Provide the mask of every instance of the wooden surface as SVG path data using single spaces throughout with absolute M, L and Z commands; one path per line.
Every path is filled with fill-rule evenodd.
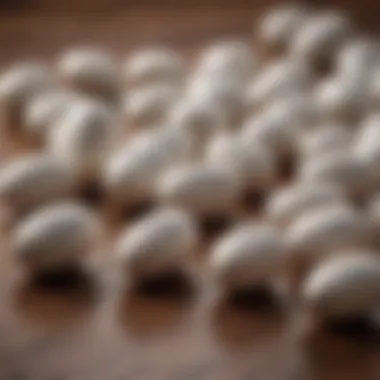
M 216 302 L 211 286 L 200 271 L 198 285 L 192 292 L 176 296 L 149 297 L 136 293 L 125 293 L 120 289 L 115 268 L 106 268 L 90 281 L 65 291 L 42 289 L 22 282 L 8 256 L 6 238 L 3 238 L 0 272 L 0 380 L 252 380 L 380 380 L 380 349 L 364 343 L 353 342 L 324 333 L 316 334 L 307 346 L 294 339 L 301 325 L 294 313 L 263 309 L 243 310 Z M 214 38 L 229 34 L 247 36 L 251 31 L 253 18 L 267 1 L 243 2 L 236 5 L 221 2 L 216 5 L 193 5 L 189 3 L 165 5 L 149 4 L 121 8 L 116 6 L 106 12 L 78 12 L 74 14 L 65 10 L 44 12 L 32 6 L 33 11 L 27 12 L 25 6 L 34 2 L 4 2 L 0 23 L 0 61 L 5 64 L 15 60 L 32 56 L 52 57 L 62 48 L 75 44 L 90 42 L 105 45 L 121 54 L 140 44 L 166 41 L 185 52 L 191 51 Z M 365 20 L 362 1 L 359 6 L 352 0 L 348 6 L 357 12 L 361 21 Z M 375 2 L 368 2 L 368 10 L 375 10 Z M 97 6 L 95 1 L 93 10 L 103 9 L 105 5 Z

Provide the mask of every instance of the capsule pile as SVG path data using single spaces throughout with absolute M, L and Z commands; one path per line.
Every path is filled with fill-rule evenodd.
M 116 211 L 119 234 L 108 250 L 130 283 L 135 284 L 178 271 L 192 277 L 199 262 L 196 252 L 207 251 L 201 265 L 222 296 L 266 286 L 276 297 L 295 296 L 299 305 L 324 320 L 368 315 L 380 308 L 380 265 L 378 229 L 380 225 L 380 45 L 370 37 L 362 34 L 345 14 L 290 5 L 271 9 L 254 27 L 255 38 L 216 41 L 198 53 L 191 64 L 176 51 L 166 46 L 147 47 L 121 58 L 93 46 L 77 47 L 61 54 L 54 63 L 20 62 L 3 72 L 0 78 L 0 107 L 4 139 L 21 139 L 25 144 L 23 152 L 2 162 L 0 169 L 0 203 L 8 208 L 14 217 L 11 228 L 13 259 L 32 276 L 70 266 L 84 266 L 94 250 L 101 228 L 104 208 Z M 96 188 L 102 195 L 97 205 L 84 206 L 83 189 Z M 276 292 L 278 282 L 285 285 L 286 292 Z

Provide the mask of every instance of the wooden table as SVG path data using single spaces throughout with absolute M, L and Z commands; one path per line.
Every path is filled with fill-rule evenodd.
M 121 293 L 114 268 L 104 268 L 94 282 L 81 282 L 79 287 L 62 292 L 44 290 L 22 283 L 8 256 L 7 239 L 3 237 L 0 273 L 0 380 L 237 380 L 380 380 L 380 348 L 357 343 L 319 332 L 306 346 L 297 341 L 293 333 L 299 327 L 294 316 L 284 312 L 268 309 L 255 309 L 243 310 L 216 302 L 210 285 L 201 271 L 199 284 L 193 292 L 179 296 L 147 297 L 138 293 Z M 185 52 L 190 52 L 212 39 L 226 35 L 250 36 L 253 18 L 268 1 L 208 2 L 147 2 L 125 6 L 120 2 L 85 2 L 80 5 L 71 0 L 63 5 L 43 1 L 25 2 L 12 0 L 2 2 L 3 13 L 0 13 L 0 61 L 4 64 L 26 57 L 53 57 L 61 49 L 71 45 L 89 42 L 104 45 L 121 54 L 140 44 L 167 42 Z M 364 25 L 375 27 L 376 2 L 367 0 L 358 3 L 346 1 L 347 7 L 354 11 Z

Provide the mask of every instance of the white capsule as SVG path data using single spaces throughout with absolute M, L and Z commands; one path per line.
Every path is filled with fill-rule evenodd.
M 18 211 L 26 211 L 40 206 L 45 203 L 64 196 L 73 190 L 74 182 L 72 172 L 61 160 L 46 154 L 34 154 L 21 157 L 4 165 L 0 171 L 0 198 L 2 202 L 11 206 Z
M 49 147 L 52 153 L 70 165 L 77 172 L 78 178 L 84 180 L 91 179 L 98 174 L 103 161 L 108 155 L 115 139 L 119 131 L 116 119 L 110 109 L 103 104 L 90 101 L 80 101 L 69 109 L 57 122 L 51 129 L 49 137 Z
M 34 97 L 28 103 L 25 110 L 24 121 L 26 131 L 31 135 L 38 138 L 44 138 L 47 133 L 49 133 L 49 130 L 58 120 L 79 98 L 73 93 L 62 91 L 48 91 Z
M 359 195 L 366 191 L 369 185 L 369 171 L 368 164 L 364 161 L 356 157 L 350 152 L 334 152 L 321 156 L 312 157 L 304 162 L 300 170 L 300 178 L 316 182 L 317 181 L 323 181 L 335 183 L 342 187 L 348 194 L 355 195 Z
M 247 106 L 254 109 L 274 100 L 300 93 L 302 94 L 309 90 L 313 81 L 313 76 L 310 67 L 301 60 L 290 58 L 284 60 L 280 60 L 270 63 L 248 86 L 245 97 L 245 101 Z
M 241 190 L 241 185 L 238 177 L 234 171 L 227 167 L 220 165 L 204 164 L 193 165 L 181 166 L 178 168 L 171 169 L 164 173 L 158 185 L 158 197 L 165 203 L 171 204 L 179 206 L 200 217 L 207 216 L 219 216 L 230 215 L 234 213 L 236 209 L 238 200 Z
M 306 182 L 304 183 L 300 182 L 275 192 L 269 200 L 266 212 L 266 217 L 274 223 L 280 226 L 286 226 L 291 222 L 295 221 L 299 217 L 306 213 L 330 206 L 334 207 L 338 204 L 347 202 L 344 192 L 339 186 L 330 183 L 320 182 Z
M 223 78 L 230 76 L 234 77 L 236 80 L 245 81 L 252 75 L 257 67 L 257 64 L 252 47 L 249 44 L 239 40 L 227 40 L 219 42 L 213 44 L 202 53 L 198 63 L 198 71 L 207 75 Z
M 184 212 L 174 209 L 161 209 L 145 217 L 123 231 L 116 245 L 116 255 L 121 264 L 127 271 L 134 280 L 145 280 L 151 277 L 163 275 L 177 270 L 186 272 L 188 263 L 191 256 L 196 250 L 198 243 L 198 235 L 196 227 L 192 219 Z
M 336 77 L 322 82 L 314 89 L 314 100 L 317 108 L 322 116 L 331 120 L 341 120 L 350 122 L 354 122 L 369 110 L 372 103 L 367 80 L 362 77 L 349 78 L 347 77 Z
M 287 49 L 294 36 L 310 18 L 310 11 L 305 7 L 297 5 L 285 5 L 273 8 L 267 13 L 264 16 L 260 22 L 258 32 L 259 38 L 265 46 L 276 49 Z
M 49 89 L 53 88 L 54 83 L 48 69 L 42 64 L 32 62 L 28 62 L 12 66 L 11 68 L 3 73 L 0 79 L 0 103 L 3 115 L 4 115 L 7 123 L 18 122 L 22 119 L 22 114 L 25 105 L 32 97 Z
M 269 226 L 248 224 L 236 228 L 229 232 L 219 239 L 213 248 L 210 259 L 210 265 L 212 273 L 218 281 L 222 287 L 230 291 L 243 289 L 249 287 L 267 285 L 271 284 L 281 268 L 283 263 L 284 254 L 282 240 L 276 230 Z
M 189 141 L 186 136 L 177 131 L 167 130 L 158 130 L 137 136 L 111 156 L 105 166 L 103 175 L 104 183 L 106 190 L 113 198 L 122 203 L 132 203 L 141 201 L 152 197 L 157 179 L 164 169 L 173 163 L 185 159 L 190 149 L 188 145 Z
M 150 85 L 160 83 L 179 83 L 184 76 L 185 70 L 184 64 L 179 56 L 173 51 L 169 49 L 161 47 L 156 47 L 154 48 L 147 48 L 136 52 L 127 58 L 124 68 L 124 73 L 125 79 L 128 85 L 133 86 Z
M 298 31 L 293 40 L 290 49 L 292 54 L 310 60 L 312 64 L 317 60 L 328 58 L 339 48 L 345 43 L 352 33 L 351 26 L 348 19 L 342 14 L 331 12 L 325 12 L 316 15 L 308 20 Z
M 306 280 L 303 287 L 303 297 L 306 304 L 323 317 L 335 317 L 342 318 L 367 314 L 377 309 L 380 302 L 380 261 L 375 255 L 359 251 L 355 254 L 343 255 L 323 262 L 313 270 Z
M 57 64 L 57 69 L 60 76 L 74 88 L 83 91 L 92 95 L 108 98 L 115 99 L 120 89 L 120 80 L 118 67 L 112 56 L 105 51 L 92 47 L 79 47 L 68 51 L 62 54 Z
M 258 143 L 254 144 L 238 136 L 225 133 L 217 136 L 211 141 L 206 152 L 206 161 L 216 165 L 224 165 L 233 169 L 241 179 L 242 186 L 247 190 L 267 190 L 273 187 L 277 179 L 276 161 L 274 155 L 265 146 Z
M 93 214 L 86 209 L 79 205 L 71 203 L 59 203 L 39 210 L 32 214 L 19 225 L 14 233 L 12 248 L 12 252 L 16 259 L 18 260 L 31 271 L 35 271 L 57 269 L 70 265 L 83 265 L 86 254 L 89 254 L 97 239 L 97 235 L 99 232 L 99 225 L 97 220 Z
M 288 248 L 291 255 L 296 258 L 300 255 L 309 263 L 330 252 L 335 250 L 346 249 L 365 245 L 369 243 L 371 228 L 371 223 L 365 215 L 354 209 L 344 204 L 337 204 L 335 205 L 329 204 L 315 211 L 315 209 L 303 214 L 291 223 L 286 234 L 286 239 Z
M 299 149 L 302 157 L 307 160 L 313 157 L 324 156 L 332 154 L 335 152 L 349 152 L 353 145 L 354 135 L 348 126 L 335 123 L 324 123 L 326 124 L 319 125 L 312 131 L 300 137 L 299 142 Z
M 179 87 L 166 83 L 163 84 L 158 84 L 140 88 L 132 91 L 128 94 L 124 100 L 123 107 L 129 126 L 137 126 L 135 127 L 156 125 L 160 123 L 164 120 L 172 106 L 176 103 L 180 95 Z

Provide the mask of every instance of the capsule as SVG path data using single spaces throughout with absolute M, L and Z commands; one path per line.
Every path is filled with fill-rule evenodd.
M 164 208 L 154 212 L 144 217 L 131 226 L 124 230 L 117 242 L 115 250 L 117 259 L 128 274 L 133 283 L 137 284 L 152 280 L 169 276 L 174 272 L 180 273 L 185 276 L 188 272 L 188 266 L 191 261 L 191 256 L 196 250 L 198 243 L 198 235 L 196 227 L 190 216 L 184 212 L 177 209 Z
M 343 190 L 337 185 L 327 182 L 320 182 L 316 183 L 312 181 L 308 182 L 296 183 L 285 188 L 281 189 L 274 193 L 269 200 L 266 210 L 266 217 L 273 223 L 279 226 L 285 227 L 303 215 L 312 211 L 330 206 L 334 207 L 338 204 L 350 204 Z
M 0 80 L 0 105 L 5 124 L 9 126 L 19 125 L 23 121 L 22 119 L 25 106 L 32 97 L 54 87 L 54 82 L 47 67 L 42 64 L 34 62 L 26 62 L 24 63 L 16 64 L 3 73 L 2 74 Z
M 273 281 L 281 270 L 284 256 L 282 240 L 280 236 L 276 230 L 270 226 L 266 225 L 261 225 L 247 224 L 235 228 L 228 232 L 217 241 L 212 250 L 210 261 L 210 269 L 213 276 L 217 281 L 219 285 L 225 292 L 230 293 L 273 285 Z
M 158 125 L 164 121 L 169 112 L 180 96 L 180 92 L 178 87 L 167 83 L 162 84 L 158 84 L 136 89 L 127 94 L 123 103 L 123 110 L 129 127 L 147 127 L 154 125 Z
M 169 129 L 162 130 L 156 130 L 138 135 L 129 142 L 119 149 L 107 160 L 103 169 L 103 181 L 106 191 L 114 201 L 116 203 L 122 206 L 129 206 L 150 200 L 154 197 L 156 181 L 163 171 L 173 162 L 185 160 L 190 151 L 188 135 Z
M 268 12 L 264 14 L 259 23 L 258 34 L 259 39 L 265 47 L 269 47 L 272 51 L 287 51 L 292 40 L 297 33 L 308 21 L 310 17 L 310 10 L 303 6 L 290 4 L 272 8 Z
M 376 254 L 358 250 L 357 253 L 342 254 L 324 261 L 314 268 L 303 284 L 302 295 L 304 305 L 316 313 L 321 320 L 330 319 L 344 320 L 368 314 L 377 309 L 380 301 L 380 262 Z
M 81 101 L 69 109 L 67 113 L 58 120 L 56 124 L 52 127 L 49 135 L 48 146 L 53 155 L 57 156 L 68 164 L 77 173 L 78 181 L 81 182 L 91 181 L 97 178 L 100 172 L 104 160 L 108 155 L 119 132 L 116 118 L 111 110 L 102 103 L 87 101 Z
M 176 52 L 164 47 L 151 47 L 132 53 L 126 60 L 123 71 L 125 80 L 128 86 L 135 87 L 158 84 L 158 83 L 177 84 L 183 79 L 186 70 L 184 63 L 181 58 Z
M 287 58 L 282 60 L 277 60 L 268 64 L 264 70 L 248 84 L 245 96 L 245 104 L 248 109 L 256 110 L 272 101 L 296 94 L 303 94 L 309 90 L 314 80 L 311 68 L 301 60 L 292 58 Z
M 209 164 L 198 164 L 181 166 L 177 168 L 170 169 L 163 174 L 158 184 L 158 196 L 163 202 L 181 207 L 196 216 L 231 216 L 235 214 L 241 189 L 241 185 L 238 176 L 229 168 L 223 165 Z
M 120 90 L 120 78 L 118 66 L 112 56 L 107 52 L 97 48 L 91 47 L 78 47 L 63 53 L 59 59 L 57 65 L 58 74 L 73 88 L 93 96 L 112 101 L 117 100 Z
M 291 44 L 290 50 L 291 54 L 307 59 L 313 64 L 329 57 L 335 53 L 348 39 L 352 33 L 352 28 L 349 21 L 345 16 L 345 15 L 334 12 L 323 12 L 316 15 L 308 20 L 298 31 Z
M 78 267 L 84 266 L 86 261 L 86 257 L 91 251 L 98 237 L 99 231 L 99 224 L 96 218 L 91 212 L 79 205 L 74 203 L 59 203 L 42 208 L 33 213 L 24 220 L 16 228 L 12 241 L 12 252 L 16 261 L 20 263 L 32 276 L 47 272 L 53 272 L 73 266 Z
M 29 154 L 3 165 L 3 167 L 0 171 L 0 196 L 1 202 L 11 206 L 16 213 L 22 213 L 39 207 L 45 203 L 58 199 L 69 194 L 73 191 L 74 183 L 74 179 L 73 174 L 69 167 L 62 161 L 48 154 Z
M 34 97 L 29 101 L 25 108 L 24 121 L 25 129 L 27 133 L 35 138 L 42 140 L 48 135 L 49 130 L 70 107 L 78 100 L 78 96 L 72 93 L 64 91 L 48 91 Z

